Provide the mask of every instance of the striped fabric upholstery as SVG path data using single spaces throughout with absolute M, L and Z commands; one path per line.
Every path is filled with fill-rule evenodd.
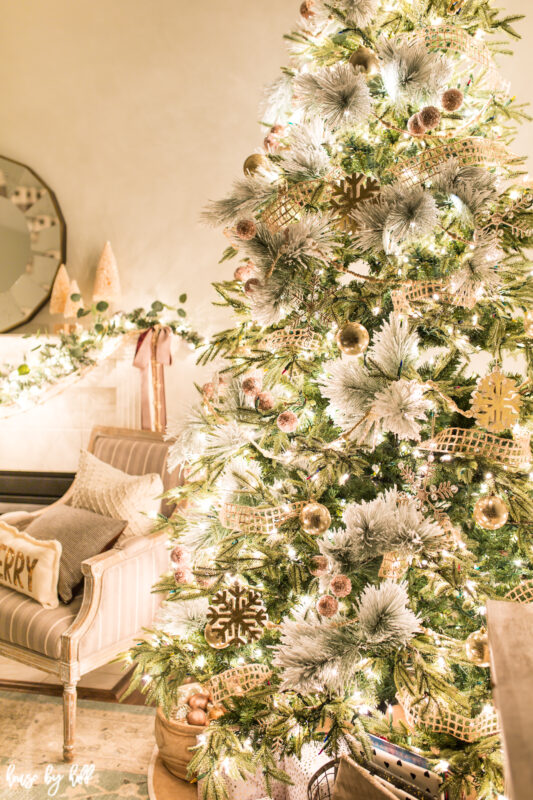
M 182 469 L 178 468 L 171 473 L 167 472 L 166 463 L 168 444 L 163 441 L 155 441 L 140 437 L 136 439 L 131 435 L 126 438 L 104 432 L 99 434 L 93 444 L 92 453 L 99 459 L 131 475 L 142 475 L 150 473 L 157 473 L 161 475 L 165 491 L 172 489 L 183 484 L 184 478 Z M 161 507 L 162 513 L 168 516 L 172 511 L 172 504 L 163 499 Z
M 126 560 L 109 567 L 104 572 L 102 578 L 102 591 L 97 614 L 91 626 L 84 634 L 80 642 L 78 657 L 82 659 L 122 640 L 140 634 L 142 627 L 151 627 L 156 613 L 163 598 L 161 594 L 151 593 L 152 587 L 169 567 L 169 554 L 166 539 L 146 551 L 134 554 L 135 540 L 126 546 L 122 552 L 127 555 Z
M 70 626 L 78 614 L 81 605 L 82 595 L 77 596 L 69 605 L 60 604 L 58 608 L 52 609 L 46 609 L 35 601 L 8 588 L 0 587 L 0 640 L 12 644 L 18 645 L 57 660 L 61 653 L 61 636 Z

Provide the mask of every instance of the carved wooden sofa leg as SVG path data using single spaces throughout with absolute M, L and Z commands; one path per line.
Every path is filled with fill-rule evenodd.
M 64 731 L 63 758 L 65 762 L 69 763 L 73 761 L 74 757 L 74 742 L 75 736 L 76 714 L 77 696 L 76 683 L 65 683 L 63 690 L 63 709 Z

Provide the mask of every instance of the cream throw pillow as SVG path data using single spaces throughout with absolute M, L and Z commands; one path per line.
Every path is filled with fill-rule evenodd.
M 57 590 L 62 546 L 58 541 L 44 541 L 38 540 L 0 520 L 0 584 L 33 598 L 46 608 L 56 608 L 59 603 Z
M 105 516 L 128 521 L 128 526 L 120 538 L 119 542 L 130 536 L 146 535 L 154 527 L 154 520 L 147 515 L 154 516 L 159 510 L 161 501 L 160 496 L 165 492 L 160 474 L 154 473 L 143 475 L 130 475 L 102 461 L 87 451 L 81 451 L 77 473 L 72 486 L 73 492 L 70 502 L 70 506 L 86 509 Z

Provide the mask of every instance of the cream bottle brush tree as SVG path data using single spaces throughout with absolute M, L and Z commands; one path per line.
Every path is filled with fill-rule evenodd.
M 440 773 L 450 800 L 496 800 L 503 792 L 502 761 L 487 665 L 486 598 L 504 596 L 533 574 L 528 541 L 532 515 L 529 432 L 531 407 L 533 280 L 526 250 L 533 242 L 532 189 L 509 145 L 525 113 L 500 78 L 495 60 L 504 36 L 516 37 L 514 17 L 505 17 L 488 2 L 436 0 L 306 0 L 295 30 L 289 34 L 290 64 L 267 90 L 261 114 L 266 134 L 264 149 L 245 161 L 245 172 L 226 197 L 209 205 L 206 221 L 223 226 L 230 243 L 222 259 L 239 261 L 233 277 L 215 284 L 220 299 L 235 311 L 235 326 L 214 336 L 199 360 L 204 365 L 216 359 L 217 372 L 200 390 L 198 406 L 174 427 L 170 465 L 187 464 L 189 482 L 175 494 L 181 509 L 169 523 L 176 546 L 158 588 L 169 599 L 154 635 L 134 648 L 135 681 L 169 712 L 177 700 L 177 687 L 188 677 L 206 685 L 226 671 L 260 663 L 271 671 L 270 682 L 225 699 L 223 715 L 210 722 L 191 765 L 210 800 L 227 797 L 225 773 L 254 772 L 260 763 L 267 780 L 278 777 L 282 755 L 299 755 L 304 742 L 317 741 L 329 753 L 368 751 L 367 731 L 425 753 Z M 401 699 L 411 727 L 394 727 L 385 711 Z M 244 617 L 229 597 L 249 592 L 256 600 Z M 489 365 L 480 378 L 473 372 L 478 353 L 487 353 Z M 507 355 L 521 355 L 521 375 L 505 368 Z

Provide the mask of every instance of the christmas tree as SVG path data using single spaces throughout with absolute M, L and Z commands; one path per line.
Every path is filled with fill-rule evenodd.
M 509 150 L 517 124 L 528 118 L 497 70 L 495 55 L 506 53 L 516 17 L 505 17 L 485 0 L 305 0 L 296 29 L 287 37 L 291 62 L 267 90 L 261 116 L 266 134 L 262 148 L 245 160 L 244 173 L 227 197 L 208 206 L 205 219 L 224 228 L 230 243 L 221 262 L 238 261 L 233 278 L 214 284 L 221 301 L 235 312 L 235 326 L 214 336 L 199 360 L 218 370 L 200 390 L 199 406 L 173 431 L 172 464 L 188 465 L 188 483 L 175 495 L 180 509 L 170 521 L 173 569 L 158 584 L 167 597 L 154 635 L 134 649 L 137 682 L 170 713 L 184 680 L 225 686 L 224 699 L 214 709 L 191 766 L 209 799 L 226 797 L 225 776 L 263 770 L 267 780 L 282 779 L 282 757 L 300 754 L 304 743 L 315 742 L 333 757 L 345 751 L 364 764 L 369 754 L 369 732 L 426 755 L 452 800 L 473 797 L 494 800 L 503 792 L 501 747 L 491 695 L 485 610 L 486 598 L 503 598 L 533 576 L 528 530 L 532 516 L 528 419 L 532 407 L 533 283 L 526 250 L 533 242 L 533 191 L 520 158 Z

